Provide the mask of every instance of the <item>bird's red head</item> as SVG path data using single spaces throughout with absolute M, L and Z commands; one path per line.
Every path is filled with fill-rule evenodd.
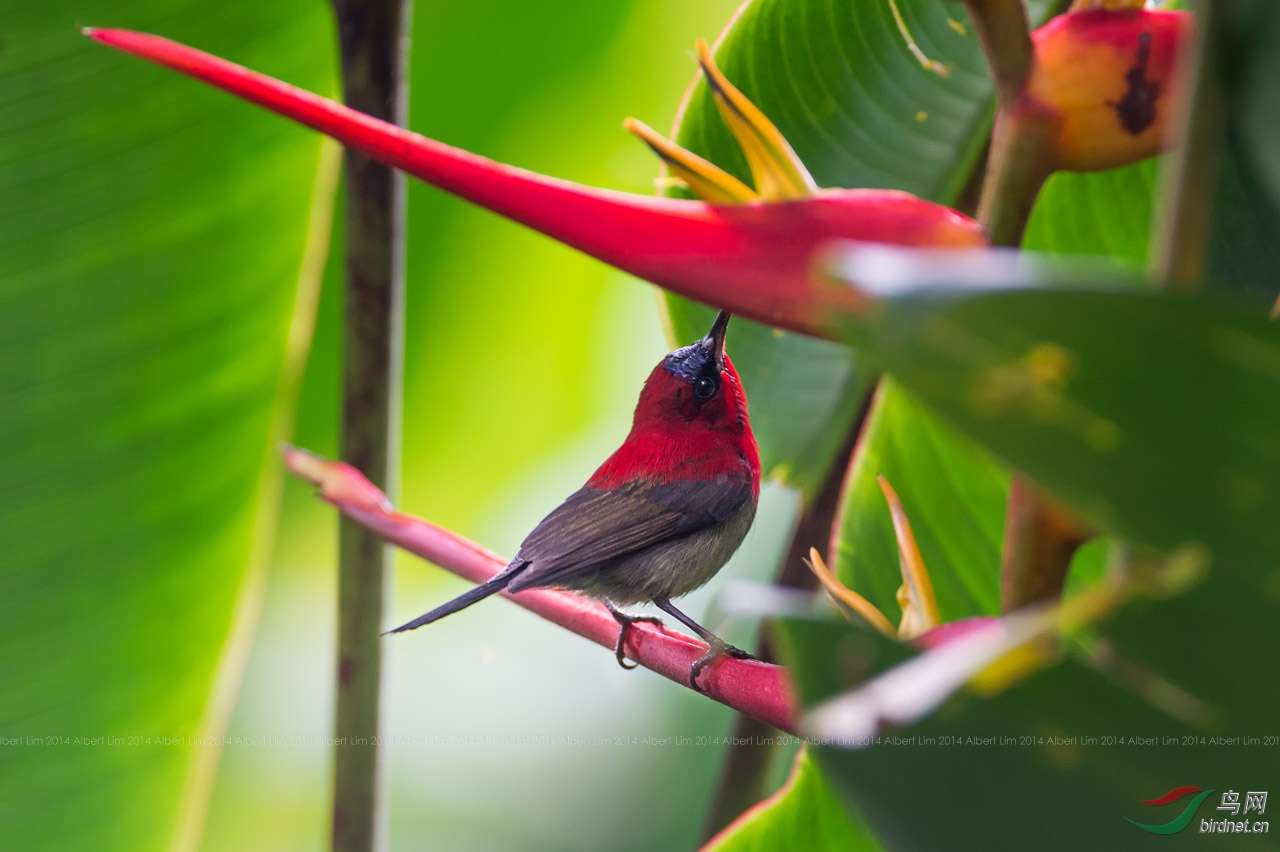
M 595 488 L 615 488 L 640 479 L 659 484 L 684 480 L 711 481 L 721 477 L 749 477 L 758 496 L 760 469 L 758 450 L 748 419 L 746 396 L 736 371 L 725 351 L 725 337 L 730 315 L 721 311 L 706 338 L 670 353 L 651 373 L 644 385 L 635 411 L 632 429 L 626 441 L 588 482 Z

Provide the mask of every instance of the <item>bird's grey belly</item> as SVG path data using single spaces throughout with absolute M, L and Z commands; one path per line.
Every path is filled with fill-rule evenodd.
M 723 566 L 739 547 L 752 523 L 756 507 L 753 501 L 747 501 L 737 512 L 725 521 L 601 564 L 597 569 L 566 578 L 557 587 L 578 591 L 622 605 L 653 601 L 659 598 L 675 598 L 689 593 L 707 583 Z

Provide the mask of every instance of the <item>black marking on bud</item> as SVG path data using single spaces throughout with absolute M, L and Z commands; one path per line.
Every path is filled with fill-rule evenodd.
M 1108 105 L 1115 108 L 1121 126 L 1132 135 L 1139 135 L 1153 124 L 1155 119 L 1155 108 L 1160 92 L 1160 83 L 1146 79 L 1146 72 L 1149 59 L 1151 39 L 1151 32 L 1144 32 L 1139 38 L 1135 65 L 1126 72 L 1128 87 L 1125 95 L 1119 102 L 1107 101 Z

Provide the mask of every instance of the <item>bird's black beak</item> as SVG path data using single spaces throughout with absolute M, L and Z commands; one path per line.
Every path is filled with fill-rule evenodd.
M 728 324 L 732 315 L 726 311 L 720 311 L 715 320 L 708 334 L 702 341 L 702 346 L 709 350 L 719 372 L 724 370 L 725 339 Z

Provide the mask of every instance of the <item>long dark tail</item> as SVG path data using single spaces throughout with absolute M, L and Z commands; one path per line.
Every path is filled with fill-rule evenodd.
M 528 562 L 513 563 L 483 584 L 407 623 L 388 632 L 393 633 L 408 631 L 433 622 L 463 609 L 506 588 L 513 579 L 528 566 Z

